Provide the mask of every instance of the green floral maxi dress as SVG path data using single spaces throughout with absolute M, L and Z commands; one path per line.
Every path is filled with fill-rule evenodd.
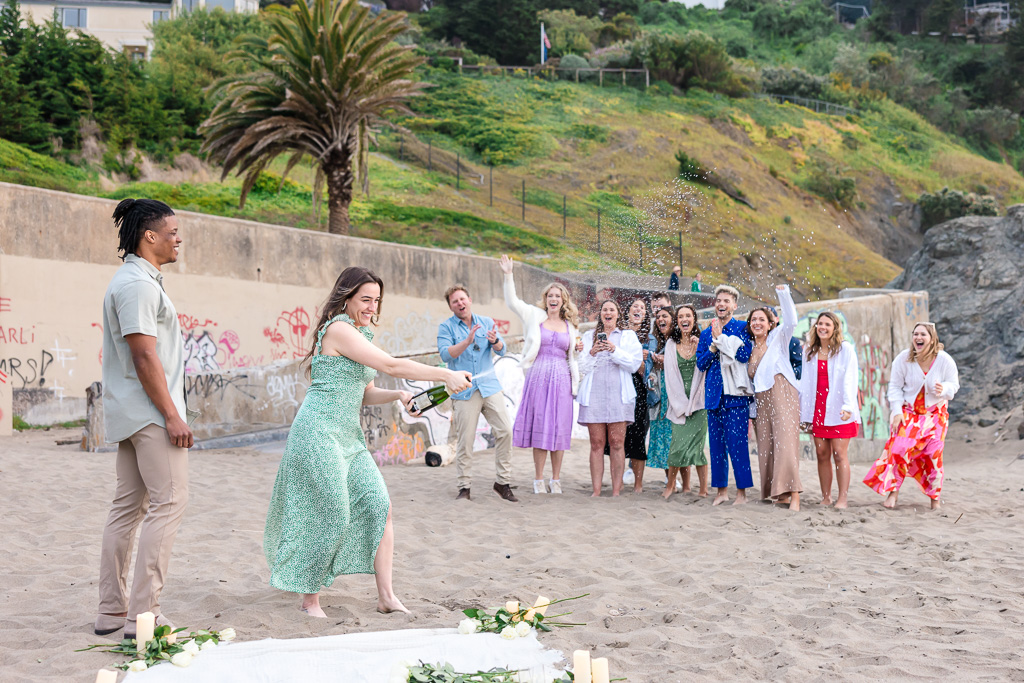
M 373 561 L 384 530 L 390 506 L 386 483 L 367 448 L 360 422 L 360 411 L 365 387 L 375 378 L 376 371 L 343 356 L 320 355 L 322 337 L 327 327 L 337 321 L 354 325 L 352 319 L 343 314 L 333 318 L 319 331 L 311 367 L 311 385 L 293 422 L 276 479 L 266 522 L 263 548 L 271 571 L 270 585 L 284 591 L 311 594 L 331 585 L 337 576 L 348 574 L 374 574 Z M 358 330 L 370 341 L 374 334 L 364 326 Z

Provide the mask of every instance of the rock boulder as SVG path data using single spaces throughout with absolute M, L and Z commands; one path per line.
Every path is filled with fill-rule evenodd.
M 1003 415 L 1024 401 L 1024 245 L 1024 208 L 1023 204 L 1010 207 L 1004 217 L 963 217 L 934 226 L 926 232 L 922 248 L 910 257 L 903 273 L 891 285 L 904 290 L 928 290 L 929 306 L 941 340 L 958 365 L 962 389 L 949 408 L 952 418 L 986 422 Z

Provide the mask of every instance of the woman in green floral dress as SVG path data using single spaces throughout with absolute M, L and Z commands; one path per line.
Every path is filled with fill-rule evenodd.
M 326 617 L 319 603 L 319 592 L 343 574 L 375 574 L 379 612 L 407 611 L 391 589 L 394 534 L 388 493 L 382 476 L 366 446 L 360 423 L 361 405 L 385 404 L 399 399 L 408 407 L 410 393 L 376 388 L 373 382 L 377 370 L 404 379 L 444 382 L 451 395 L 469 386 L 469 374 L 394 358 L 371 344 L 373 334 L 368 325 L 377 323 L 383 292 L 383 281 L 366 268 L 350 267 L 342 271 L 324 307 L 317 326 L 315 342 L 306 359 L 310 364 L 311 384 L 294 420 L 275 483 L 265 528 L 264 551 L 271 570 L 270 584 L 279 589 L 303 595 L 301 609 L 312 616 Z

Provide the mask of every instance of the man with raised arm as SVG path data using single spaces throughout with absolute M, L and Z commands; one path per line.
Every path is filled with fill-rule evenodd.
M 503 357 L 507 347 L 496 330 L 492 318 L 472 314 L 472 300 L 465 285 L 455 284 L 446 291 L 445 298 L 453 315 L 439 325 L 437 344 L 441 358 L 451 370 L 468 371 L 473 377 L 472 385 L 464 391 L 451 397 L 453 402 L 453 426 L 456 432 L 456 469 L 459 491 L 456 499 L 471 499 L 471 463 L 477 425 L 481 412 L 491 426 L 495 444 L 495 458 L 496 474 L 493 490 L 506 501 L 519 502 L 511 489 L 511 464 L 512 430 L 501 386 L 494 372 L 492 353 Z

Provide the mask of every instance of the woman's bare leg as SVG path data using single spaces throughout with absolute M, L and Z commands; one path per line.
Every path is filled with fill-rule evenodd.
M 851 478 L 851 474 L 848 456 L 849 439 L 831 439 L 832 453 L 835 463 L 836 472 L 838 487 L 838 495 L 835 506 L 838 509 L 844 509 L 848 507 L 848 494 Z
M 590 469 L 592 481 L 592 497 L 600 497 L 604 471 L 604 448 L 607 438 L 607 424 L 587 424 L 590 440 Z M 619 476 L 619 484 L 621 487 L 621 470 Z M 614 488 L 614 467 L 612 473 Z
M 931 505 L 930 509 L 933 510 L 937 510 L 941 508 L 941 504 L 940 499 L 936 498 L 931 500 Z
M 393 552 L 394 546 L 394 533 L 391 512 L 389 511 L 384 532 L 374 559 L 375 580 L 378 591 L 378 612 L 387 613 L 399 611 L 407 613 L 409 612 L 394 593 L 392 585 Z
M 890 509 L 894 509 L 897 504 L 899 490 L 894 490 L 888 494 L 887 498 L 883 503 L 883 507 Z
M 560 472 L 565 451 L 559 450 L 557 451 L 551 451 L 552 473 L 552 479 L 560 482 Z
M 668 479 L 667 484 L 662 496 L 667 501 L 675 492 L 675 485 L 677 474 L 680 468 L 674 467 L 669 467 L 667 477 Z
M 535 480 L 539 480 L 543 479 L 543 475 L 545 463 L 548 451 L 537 448 L 533 448 L 533 457 L 535 468 Z M 554 470 L 554 458 L 552 458 L 552 465 Z
M 698 496 L 702 497 L 706 497 L 709 495 L 708 486 L 708 465 L 703 465 L 699 466 L 696 466 L 699 484 L 699 489 Z
M 607 425 L 607 430 L 610 455 L 610 464 L 612 483 L 612 497 L 620 495 L 622 486 L 622 479 L 625 468 L 625 454 L 624 445 L 627 422 L 619 422 Z
M 691 467 L 684 467 L 680 469 L 682 492 L 685 493 L 689 493 L 691 485 Z
M 800 511 L 800 496 L 799 492 L 792 492 L 789 504 L 789 509 L 793 511 Z
M 634 493 L 642 493 L 643 487 L 643 480 L 646 464 L 645 460 L 630 459 L 630 467 L 633 472 L 635 477 L 634 489 Z
M 327 616 L 322 609 L 319 603 L 319 593 L 312 594 L 303 594 L 301 606 L 301 611 L 305 612 L 311 616 L 321 618 L 326 618 Z
M 822 493 L 822 498 L 821 505 L 832 505 L 831 493 L 832 481 L 831 440 L 827 439 L 823 439 L 815 437 L 814 441 L 816 453 L 818 474 Z

